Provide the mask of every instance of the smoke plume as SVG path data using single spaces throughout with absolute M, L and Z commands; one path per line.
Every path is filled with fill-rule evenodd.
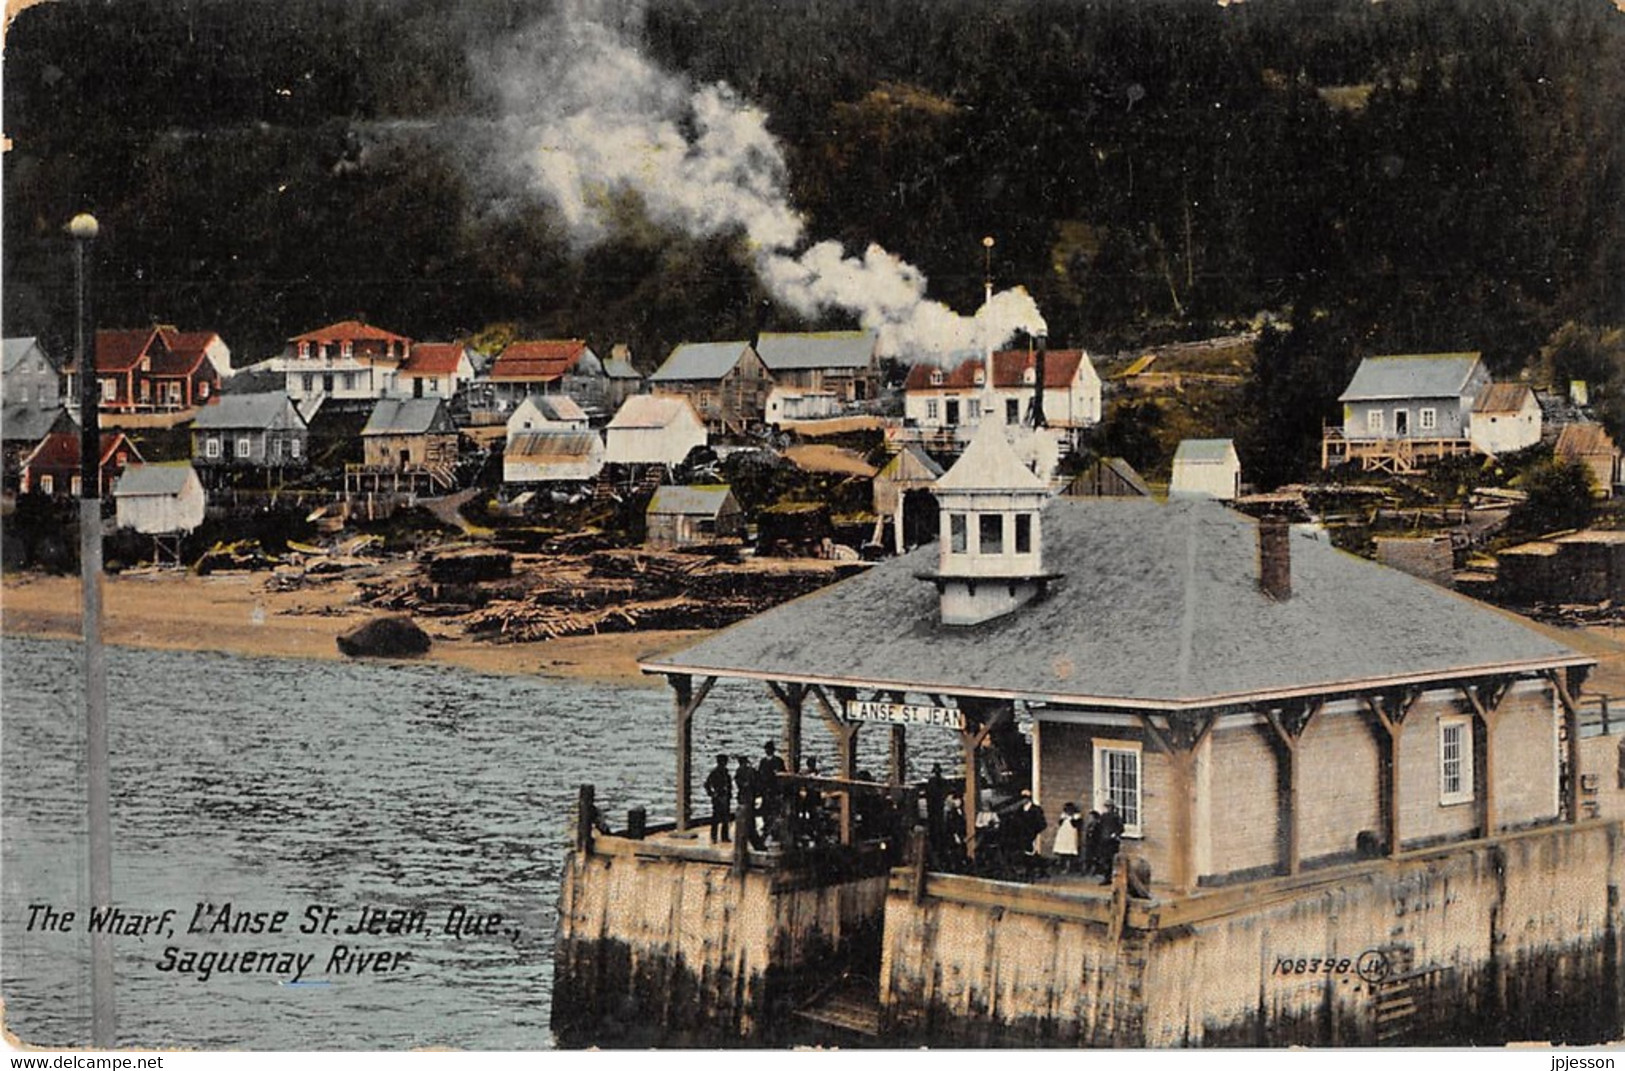
M 509 161 L 508 181 L 552 206 L 578 248 L 594 245 L 613 234 L 613 206 L 634 194 L 650 220 L 696 237 L 743 233 L 759 276 L 774 298 L 806 317 L 841 309 L 880 333 L 882 354 L 929 359 L 1006 342 L 1018 329 L 1040 334 L 1045 328 L 1037 306 L 1020 287 L 999 293 L 971 318 L 926 297 L 927 281 L 921 271 L 875 244 L 856 256 L 830 240 L 807 245 L 803 220 L 790 203 L 786 158 L 766 125 L 766 115 L 722 83 L 699 85 L 655 65 L 636 48 L 642 15 L 635 6 L 606 0 L 562 0 L 555 14 L 514 35 L 489 69 L 500 110 L 501 156 Z

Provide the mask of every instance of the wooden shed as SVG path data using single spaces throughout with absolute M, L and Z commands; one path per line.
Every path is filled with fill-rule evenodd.
M 646 511 L 647 543 L 653 548 L 667 548 L 704 544 L 743 536 L 744 527 L 743 512 L 728 485 L 668 486 L 658 488 Z
M 1098 459 L 1069 483 L 1063 493 L 1068 497 L 1151 497 L 1152 492 L 1136 470 L 1124 459 L 1117 457 L 1103 457 Z
M 113 487 L 117 525 L 146 535 L 170 535 L 192 531 L 204 520 L 207 496 L 197 473 L 189 463 L 170 464 L 133 464 L 126 468 Z
M 366 465 L 370 468 L 404 471 L 412 468 L 440 467 L 449 468 L 456 463 L 458 452 L 458 433 L 442 399 L 397 399 L 385 398 L 377 402 L 362 433 Z
M 1604 428 L 1596 424 L 1570 424 L 1563 427 L 1554 446 L 1554 456 L 1559 459 L 1579 462 L 1585 465 L 1591 473 L 1596 494 L 1603 498 L 1610 497 L 1614 486 L 1618 479 L 1620 460 L 1619 450 Z
M 943 474 L 943 469 L 923 451 L 912 445 L 905 445 L 872 480 L 873 511 L 877 518 L 876 542 L 881 538 L 880 528 L 890 520 L 892 528 L 892 549 L 899 554 L 907 547 L 930 541 L 936 537 L 936 505 L 929 488 Z
M 1239 496 L 1241 483 L 1240 460 L 1231 439 L 1187 439 L 1180 443 L 1174 455 L 1170 496 L 1199 497 L 1230 501 Z

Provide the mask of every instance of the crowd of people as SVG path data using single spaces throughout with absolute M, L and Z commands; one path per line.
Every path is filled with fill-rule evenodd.
M 1052 873 L 1110 882 L 1125 824 L 1116 803 L 1108 798 L 1101 809 L 1082 814 L 1075 802 L 1064 803 L 1047 857 L 1040 850 L 1050 822 L 1029 789 L 1022 789 L 1013 804 L 999 809 L 986 793 L 968 840 L 963 794 L 936 764 L 925 782 L 908 788 L 856 791 L 852 803 L 854 831 L 858 841 L 884 844 L 899 857 L 909 829 L 923 829 L 931 869 L 1030 881 Z M 743 829 L 751 848 L 762 851 L 770 842 L 782 846 L 809 847 L 836 840 L 837 820 L 818 781 L 823 777 L 816 756 L 808 756 L 799 777 L 792 777 L 774 742 L 768 740 L 754 765 L 747 756 L 720 753 L 703 786 L 711 804 L 710 843 L 730 843 L 734 834 L 735 800 L 750 800 L 753 819 Z M 874 782 L 872 776 L 859 770 L 856 782 Z

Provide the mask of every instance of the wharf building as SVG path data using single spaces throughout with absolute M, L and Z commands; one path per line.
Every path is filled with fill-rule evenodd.
M 562 882 L 553 1021 L 565 1044 L 788 1043 L 819 1022 L 845 1043 L 1166 1047 L 1603 1041 L 1620 1035 L 1621 844 L 1618 739 L 1595 725 L 1579 694 L 1593 660 L 1512 616 L 1333 548 L 1320 533 L 1240 516 L 1209 500 L 1054 499 L 990 422 L 937 483 L 938 541 L 641 665 L 669 681 L 675 703 L 675 819 L 605 833 L 588 790 Z M 869 793 L 907 796 L 907 738 L 917 732 L 958 735 L 966 845 L 977 853 L 976 818 L 994 791 L 989 762 L 1015 736 L 1023 782 L 1054 822 L 1066 801 L 1123 815 L 1123 847 L 1107 884 L 1054 872 L 1025 881 L 978 866 L 946 867 L 912 834 L 904 851 L 867 837 L 855 818 Z M 694 813 L 693 732 L 714 682 L 728 677 L 761 683 L 764 727 L 787 762 L 782 787 L 812 784 L 840 805 L 828 841 L 710 844 Z M 839 768 L 811 780 L 798 774 L 806 716 L 835 734 Z M 893 765 L 885 784 L 857 777 L 858 733 L 889 732 Z

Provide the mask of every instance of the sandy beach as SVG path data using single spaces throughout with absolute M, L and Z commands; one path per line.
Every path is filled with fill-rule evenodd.
M 355 582 L 342 577 L 289 592 L 267 591 L 268 573 L 219 573 L 201 577 L 185 570 L 108 575 L 104 584 L 104 637 L 107 643 L 126 646 L 223 652 L 248 655 L 329 660 L 343 659 L 335 643 L 336 636 L 378 612 L 356 604 Z M 491 673 L 518 673 L 658 686 L 661 679 L 646 677 L 636 668 L 638 656 L 667 649 L 704 635 L 703 631 L 645 631 L 559 638 L 539 642 L 501 644 L 467 639 L 450 623 L 426 617 L 417 621 L 435 641 L 425 660 Z M 80 634 L 80 579 L 27 573 L 6 576 L 0 584 L 0 626 L 6 634 L 76 639 Z

